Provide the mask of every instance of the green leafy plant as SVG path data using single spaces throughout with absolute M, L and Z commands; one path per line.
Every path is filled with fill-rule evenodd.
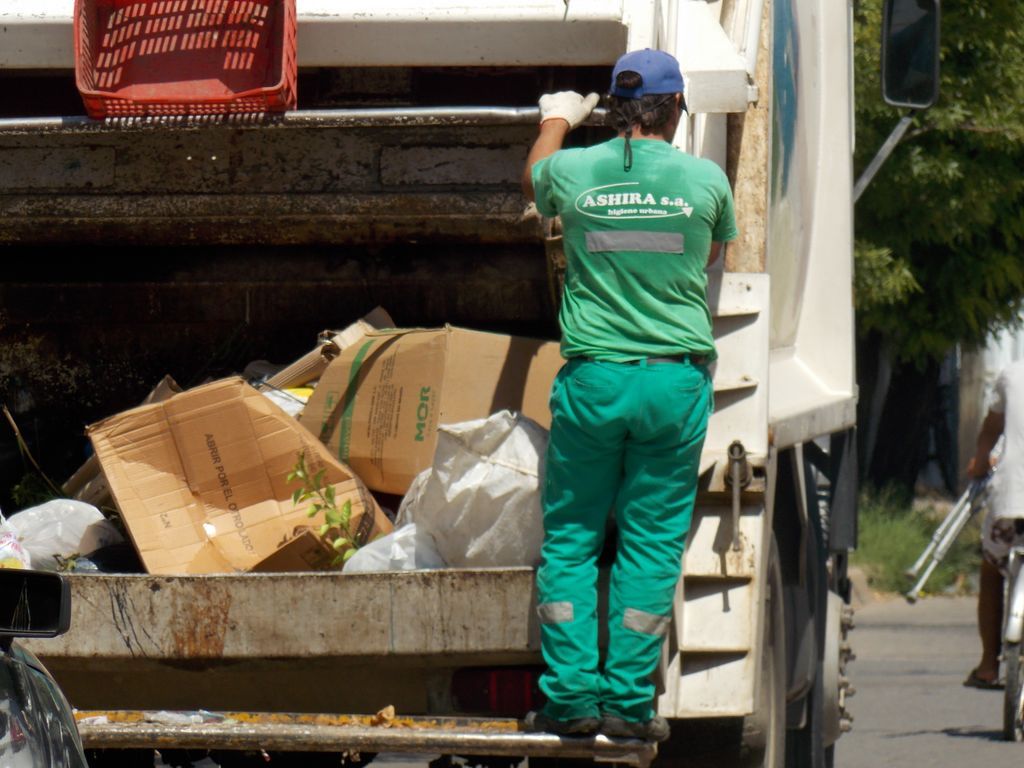
M 923 366 L 927 360 L 941 360 L 953 345 L 982 345 L 989 334 L 1016 323 L 1024 295 L 1024 266 L 1019 253 L 1024 234 L 1024 179 L 1019 170 L 1024 157 L 1024 5 L 1014 0 L 995 0 L 982 4 L 951 0 L 942 6 L 940 97 L 935 108 L 915 114 L 913 124 L 856 206 L 858 322 L 862 333 L 874 331 L 883 339 L 895 363 Z M 900 110 L 884 103 L 881 95 L 880 40 L 883 0 L 861 0 L 855 7 L 856 114 L 857 132 L 855 170 L 864 168 L 900 118 Z
M 307 464 L 306 456 L 303 452 L 298 454 L 297 462 L 287 477 L 288 483 L 297 482 L 301 483 L 300 487 L 295 489 L 292 495 L 293 504 L 298 505 L 309 502 L 307 517 L 314 518 L 322 513 L 324 521 L 317 530 L 319 536 L 338 553 L 332 562 L 332 566 L 342 565 L 352 557 L 360 546 L 355 533 L 351 528 L 352 506 L 351 501 L 347 500 L 339 507 L 336 500 L 335 489 L 332 485 L 325 485 L 325 469 L 321 468 L 312 475 Z
M 79 559 L 84 556 L 80 553 L 76 552 L 66 557 L 59 555 L 53 555 L 57 565 L 57 570 L 64 573 L 70 573 L 74 571 Z
M 1024 165 L 1024 4 L 1016 0 L 993 0 L 983 3 L 950 0 L 942 3 L 940 94 L 937 106 L 914 115 L 909 129 L 856 206 L 857 270 L 858 381 L 861 392 L 859 418 L 862 434 L 876 434 L 876 439 L 862 447 L 860 467 L 875 486 L 896 483 L 910 491 L 929 452 L 928 435 L 937 412 L 948 407 L 942 362 L 956 345 L 966 352 L 985 343 L 992 333 L 1019 326 L 1024 302 L 1024 175 L 1019 171 Z M 898 122 L 902 111 L 883 102 L 881 91 L 880 44 L 884 0 L 859 0 L 854 4 L 855 40 L 856 137 L 855 176 L 866 166 Z
M 900 304 L 911 294 L 922 290 L 906 260 L 894 258 L 891 249 L 873 246 L 858 240 L 855 244 L 855 272 L 854 289 L 855 305 L 858 311 L 874 311 L 881 307 L 889 307 Z
M 42 504 L 55 498 L 63 497 L 55 494 L 49 484 L 37 473 L 33 471 L 24 474 L 20 480 L 10 488 L 11 498 L 18 510 Z

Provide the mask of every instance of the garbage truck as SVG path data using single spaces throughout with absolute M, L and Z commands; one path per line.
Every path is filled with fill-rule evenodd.
M 380 751 L 467 755 L 485 766 L 601 760 L 639 765 L 706 758 L 716 765 L 831 765 L 839 735 L 850 727 L 848 555 L 856 542 L 856 401 L 852 291 L 852 4 L 847 0 L 483 0 L 473 4 L 388 0 L 369 5 L 297 0 L 298 106 L 287 113 L 206 120 L 87 118 L 75 86 L 74 26 L 84 0 L 7 0 L 0 10 L 0 246 L 7 275 L 0 289 L 0 387 L 25 439 L 48 466 L 81 463 L 83 425 L 139 402 L 152 383 L 171 372 L 186 387 L 259 355 L 285 360 L 317 332 L 384 305 L 402 328 L 456 325 L 554 340 L 563 256 L 558 225 L 531 211 L 517 184 L 538 121 L 537 96 L 553 90 L 607 91 L 610 65 L 626 50 L 652 47 L 674 53 L 684 72 L 688 110 L 673 143 L 724 168 L 734 192 L 740 234 L 708 276 L 718 358 L 713 371 L 715 405 L 700 466 L 700 489 L 661 667 L 657 711 L 673 723 L 673 738 L 660 747 L 636 741 L 526 733 L 517 719 L 539 703 L 536 680 L 542 670 L 532 568 L 461 569 L 383 573 L 243 573 L 201 576 L 105 574 L 71 576 L 73 622 L 67 635 L 32 646 L 78 710 L 85 746 L 111 761 L 154 747 L 288 755 L 325 753 L 354 762 Z M 610 135 L 598 111 L 571 141 L 587 144 Z M 8 486 L 16 482 L 19 454 L 6 437 L 0 451 Z M 163 12 L 183 12 L 221 0 L 165 0 Z

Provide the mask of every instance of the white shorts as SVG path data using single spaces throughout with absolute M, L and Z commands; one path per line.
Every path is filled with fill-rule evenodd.
M 984 558 L 997 567 L 1002 569 L 1006 565 L 1010 550 L 1016 546 L 1024 546 L 1024 518 L 998 517 L 990 511 L 986 516 L 982 524 L 981 533 L 982 550 Z

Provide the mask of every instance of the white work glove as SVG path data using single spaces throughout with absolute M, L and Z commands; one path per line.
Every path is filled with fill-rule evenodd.
M 558 118 L 565 120 L 569 124 L 570 129 L 574 129 L 583 123 L 598 104 L 600 96 L 596 93 L 591 93 L 585 97 L 571 90 L 542 95 L 539 101 L 541 117 L 540 122 Z

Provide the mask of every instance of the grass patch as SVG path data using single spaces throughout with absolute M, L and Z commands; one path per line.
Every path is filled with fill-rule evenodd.
M 873 589 L 882 591 L 903 593 L 912 585 L 904 574 L 924 551 L 936 529 L 949 511 L 950 505 L 914 504 L 896 491 L 865 491 L 860 497 L 858 546 L 850 561 L 863 569 Z M 970 576 L 977 572 L 980 561 L 979 531 L 983 513 L 978 513 L 962 532 L 924 587 L 924 593 L 965 593 L 971 590 Z

